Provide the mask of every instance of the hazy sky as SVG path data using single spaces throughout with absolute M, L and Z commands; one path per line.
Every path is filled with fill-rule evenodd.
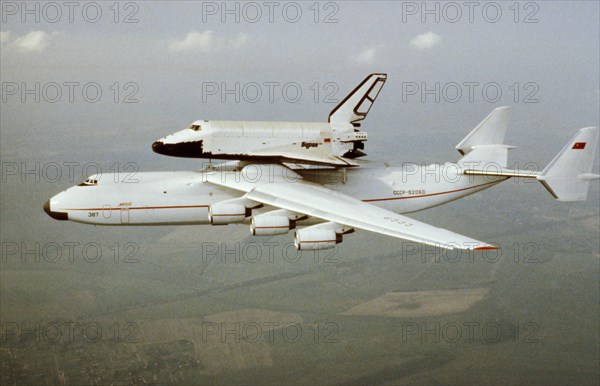
M 503 105 L 514 105 L 513 121 L 507 139 L 515 145 L 548 144 L 539 148 L 546 162 L 578 128 L 599 125 L 599 4 L 595 1 L 557 2 L 477 2 L 473 4 L 435 2 L 273 2 L 172 2 L 84 3 L 6 2 L 2 3 L 1 74 L 2 81 L 1 128 L 3 161 L 31 154 L 64 155 L 78 150 L 92 152 L 99 149 L 150 154 L 151 141 L 186 126 L 193 119 L 324 120 L 338 101 L 370 72 L 388 72 L 389 79 L 364 127 L 370 134 L 370 149 L 394 148 L 393 161 L 403 161 L 400 150 L 414 157 L 418 155 L 407 141 L 410 137 L 435 133 L 445 152 L 439 158 L 455 157 L 454 145 L 493 108 Z M 171 165 L 183 165 L 172 160 L 162 160 Z M 269 84 L 274 85 L 271 102 Z M 95 103 L 97 88 L 102 92 Z M 223 89 L 235 90 L 223 95 Z

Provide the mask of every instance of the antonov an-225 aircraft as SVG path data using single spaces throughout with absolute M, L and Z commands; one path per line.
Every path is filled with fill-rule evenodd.
M 462 157 L 457 162 L 434 166 L 372 167 L 355 158 L 362 157 L 366 135 L 358 130 L 386 79 L 386 74 L 371 74 L 333 110 L 327 123 L 195 121 L 189 128 L 155 142 L 152 147 L 156 152 L 177 156 L 243 160 L 192 172 L 150 172 L 136 174 L 137 183 L 123 184 L 94 174 L 82 183 L 54 196 L 44 204 L 44 210 L 54 219 L 101 225 L 249 224 L 252 235 L 265 236 L 284 234 L 295 228 L 295 244 L 298 250 L 314 250 L 331 248 L 342 241 L 342 236 L 359 229 L 448 249 L 488 250 L 499 247 L 414 220 L 401 214 L 423 210 L 455 200 L 491 187 L 512 177 L 537 179 L 558 201 L 581 201 L 586 199 L 590 182 L 600 177 L 591 173 L 598 136 L 598 128 L 591 127 L 580 129 L 543 171 L 535 172 L 507 168 L 508 145 L 503 143 L 511 112 L 509 107 L 496 108 L 456 146 Z

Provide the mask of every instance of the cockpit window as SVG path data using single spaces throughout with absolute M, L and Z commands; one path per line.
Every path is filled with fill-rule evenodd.
M 190 129 L 194 131 L 201 131 L 201 126 L 199 125 L 193 124 L 189 126 L 189 130 Z
M 87 178 L 85 181 L 78 185 L 79 186 L 94 186 L 98 184 L 98 180 L 96 179 L 91 178 Z

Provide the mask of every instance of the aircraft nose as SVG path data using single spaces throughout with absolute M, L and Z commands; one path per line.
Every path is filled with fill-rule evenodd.
M 51 200 L 47 200 L 44 205 L 43 208 L 46 213 L 51 217 L 54 219 L 59 220 L 68 220 L 68 214 L 63 212 L 56 212 L 51 210 Z

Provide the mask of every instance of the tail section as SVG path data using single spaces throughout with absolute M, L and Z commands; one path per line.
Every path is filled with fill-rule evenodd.
M 464 156 L 460 162 L 486 162 L 498 164 L 498 166 L 507 167 L 508 150 L 514 147 L 504 144 L 505 133 L 513 110 L 510 106 L 495 108 L 489 115 L 458 144 L 455 148 Z
M 457 163 L 463 167 L 463 174 L 468 175 L 529 178 L 538 180 L 558 201 L 583 201 L 587 199 L 590 181 L 600 179 L 600 175 L 591 173 L 595 154 L 598 143 L 599 131 L 596 127 L 581 128 L 576 134 L 548 165 L 541 173 L 528 170 L 507 169 L 508 150 L 514 147 L 503 144 L 507 126 L 511 115 L 511 107 L 500 107 L 493 111 L 466 137 L 456 147 L 459 152 L 465 156 Z M 492 163 L 496 167 L 489 167 Z
M 598 143 L 598 127 L 587 127 L 579 130 L 576 134 L 548 165 L 537 178 L 552 195 L 560 201 L 582 201 L 586 200 L 590 181 L 599 179 L 600 175 L 591 173 L 595 154 Z
M 329 123 L 351 123 L 356 127 L 360 126 L 360 121 L 364 120 L 387 79 L 387 74 L 374 73 L 368 76 L 347 96 L 331 111 L 328 120 Z

